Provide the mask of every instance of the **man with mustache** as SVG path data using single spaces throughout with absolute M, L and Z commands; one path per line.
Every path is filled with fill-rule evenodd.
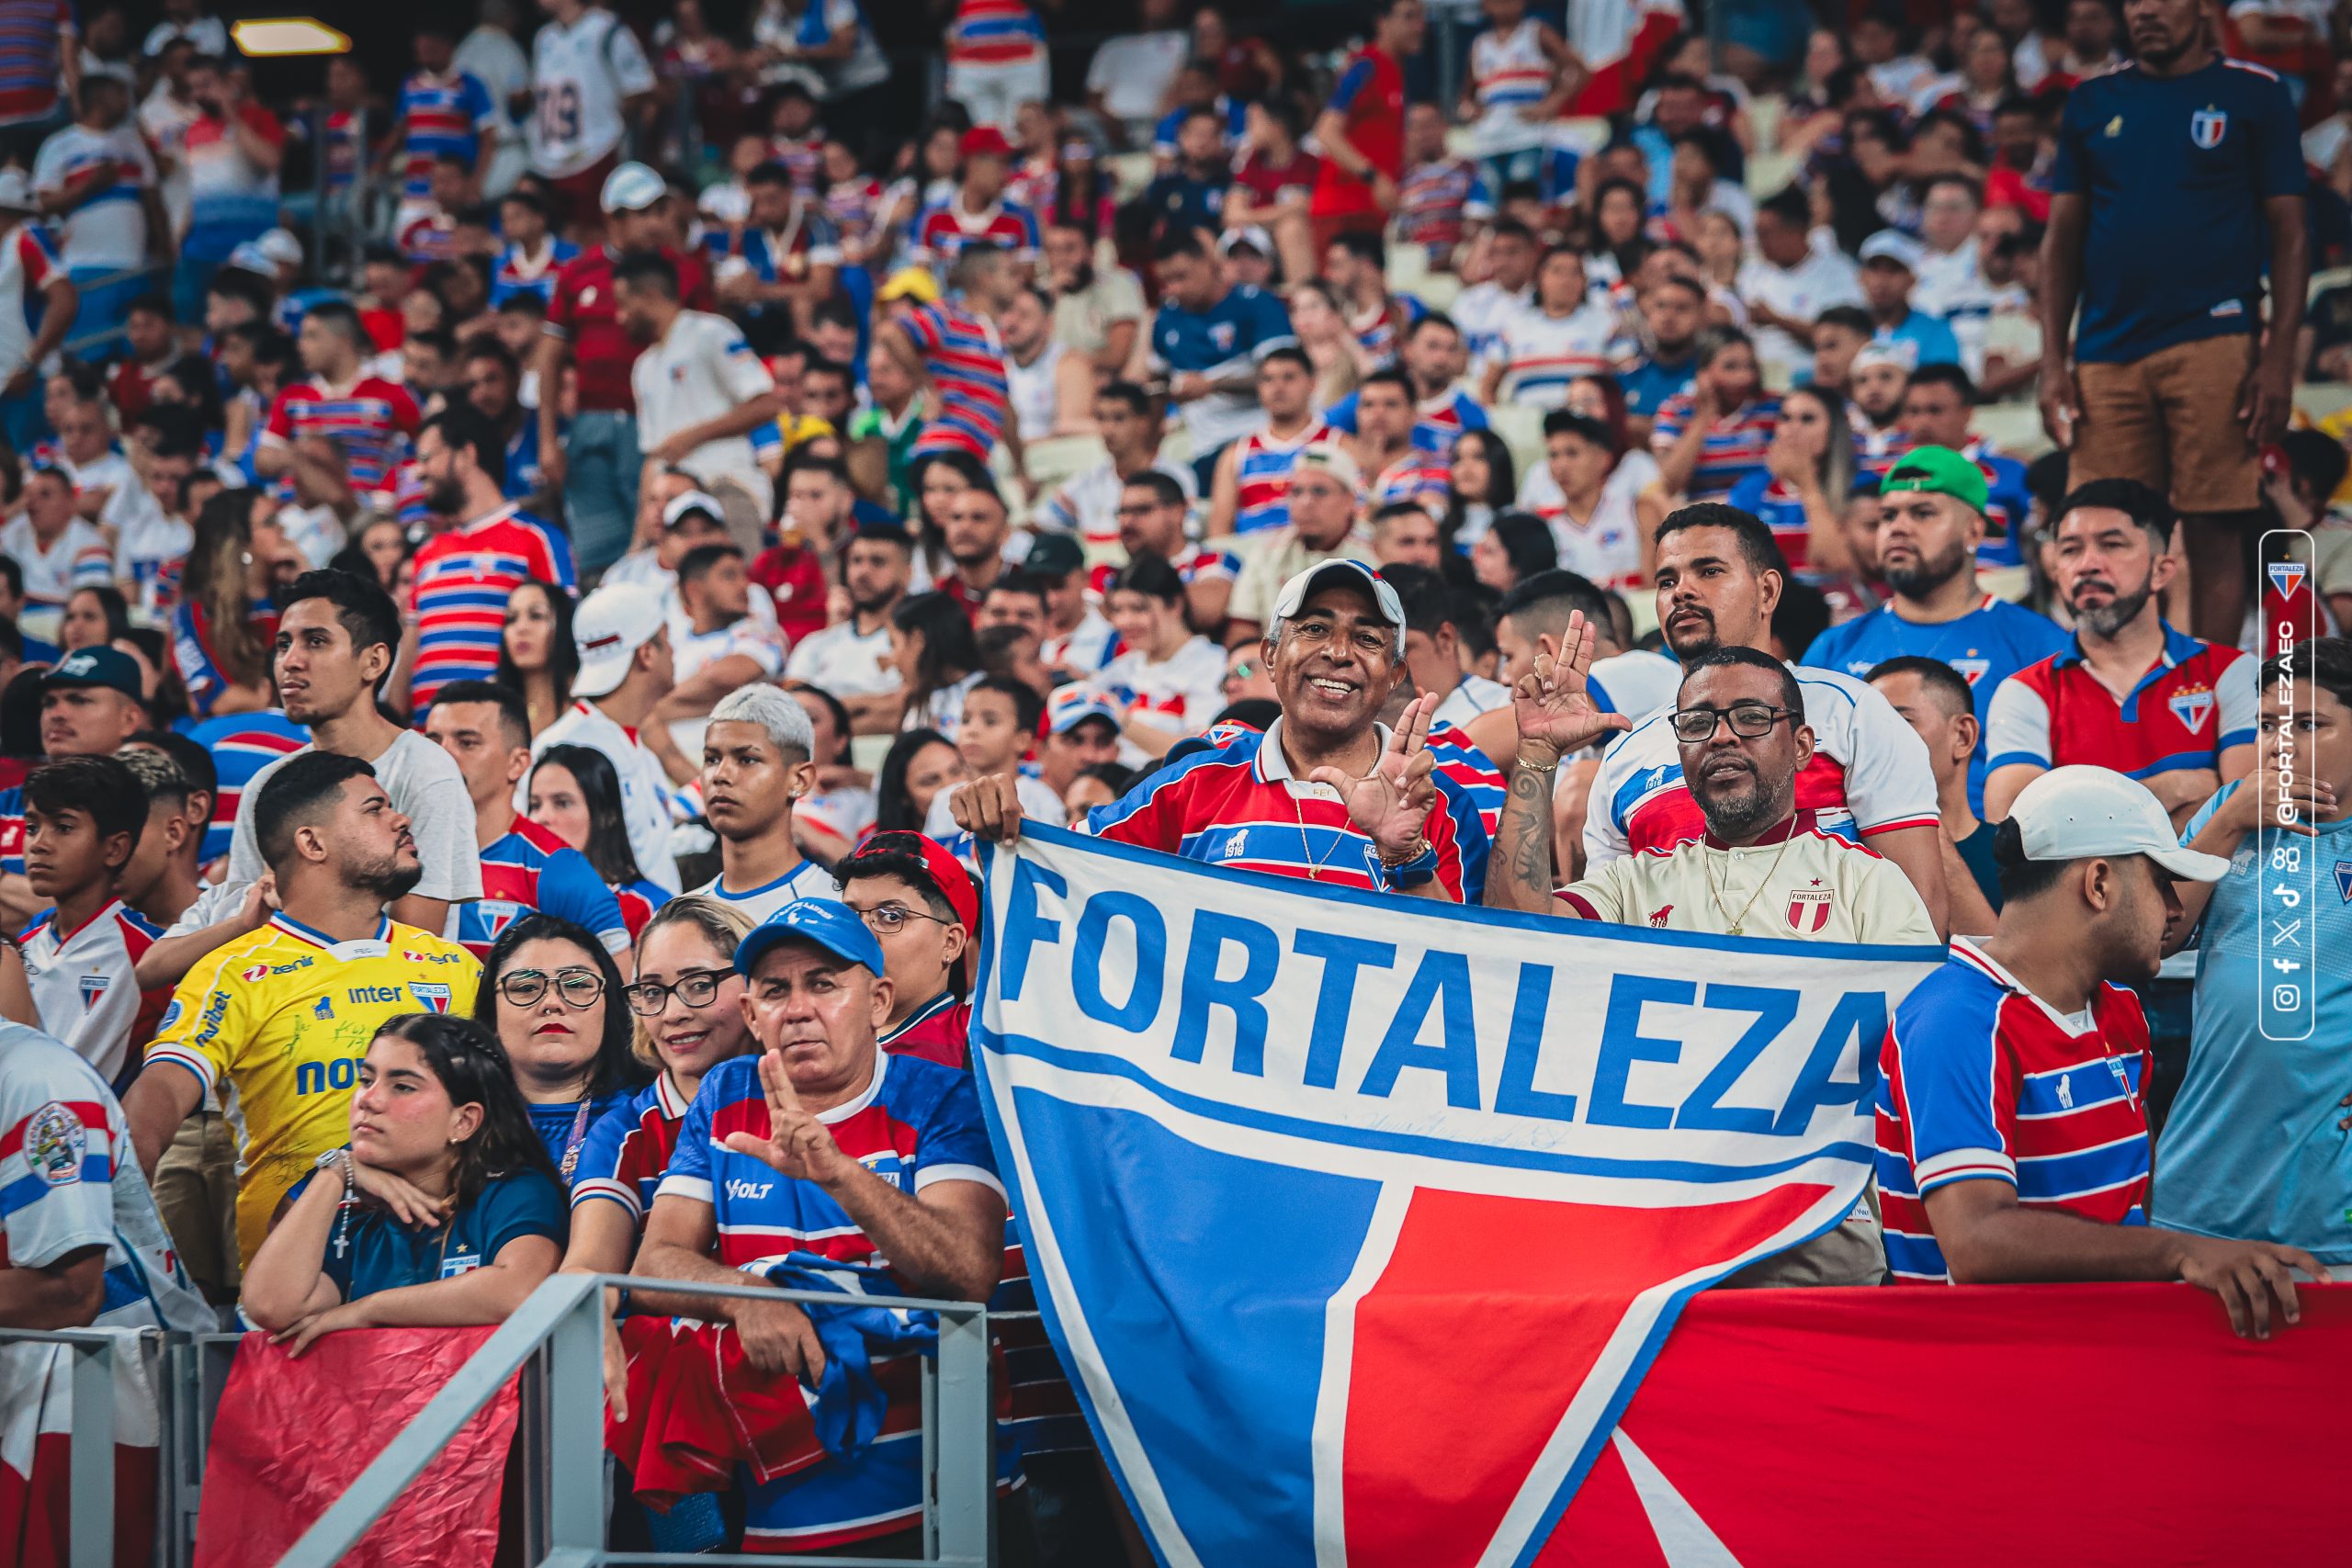
M 2211 644 L 2170 627 L 2161 616 L 2157 598 L 2181 568 L 2167 553 L 2174 512 L 2157 492 L 2135 480 L 2110 478 L 2078 486 L 2061 502 L 2055 531 L 2056 583 L 2077 624 L 2071 646 L 2003 681 L 1987 709 L 1984 819 L 2006 819 L 2020 791 L 2046 771 L 2071 763 L 2094 763 L 2139 779 L 2178 824 L 2225 784 L 2245 776 L 2254 763 L 2257 701 L 2255 662 L 2234 648 Z
M 1815 741 L 1796 776 L 1795 805 L 1815 813 L 1824 829 L 1865 844 L 1907 875 L 1940 931 L 1946 887 L 1937 793 L 1926 748 L 1883 696 L 1852 675 L 1806 665 L 1792 666 Z M 1656 574 L 1658 615 L 1668 649 L 1689 669 L 1720 647 L 1765 650 L 1787 572 L 1770 529 L 1752 514 L 1726 504 L 1702 502 L 1670 513 L 1658 527 Z M 1591 787 L 1584 835 L 1588 864 L 1595 867 L 1645 849 L 1664 852 L 1707 832 L 1703 811 L 1687 785 L 1668 705 L 1641 716 L 1606 750 Z M 1560 754 L 1546 737 L 1521 736 L 1506 819 L 1519 802 L 1523 773 L 1545 785 Z M 1496 874 L 1518 883 L 1489 901 L 1521 908 L 1543 908 L 1552 887 L 1531 859 L 1523 884 L 1498 859 Z M 1530 803 L 1550 800 L 1546 787 L 1531 791 Z

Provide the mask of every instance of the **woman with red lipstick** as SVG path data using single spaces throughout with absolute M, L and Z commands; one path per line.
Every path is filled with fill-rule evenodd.
M 655 1188 L 667 1168 L 682 1122 L 706 1072 L 716 1064 L 755 1048 L 740 1004 L 744 982 L 732 967 L 733 953 L 752 924 L 740 909 L 709 898 L 685 895 L 656 910 L 637 942 L 637 979 L 623 993 L 638 1021 L 632 1049 L 639 1064 L 659 1070 L 654 1082 L 591 1127 L 571 1191 L 572 1232 L 563 1268 L 575 1272 L 627 1272 Z
M 351 1105 L 349 1146 L 321 1156 L 320 1168 L 289 1191 L 276 1224 L 245 1270 L 240 1303 L 253 1321 L 299 1355 L 322 1334 L 347 1328 L 405 1325 L 458 1326 L 501 1323 L 555 1269 L 566 1229 L 560 1190 L 497 1043 L 473 1020 L 422 1012 L 391 1019 L 367 1047 Z
M 620 999 L 621 979 L 610 955 L 589 931 L 554 916 L 534 913 L 518 919 L 503 931 L 486 960 L 475 1018 L 494 1031 L 513 1065 L 515 1084 L 529 1106 L 530 1118 L 567 1188 L 572 1183 L 589 1129 L 606 1113 L 625 1104 L 643 1082 L 643 1073 L 629 1053 L 630 1026 Z

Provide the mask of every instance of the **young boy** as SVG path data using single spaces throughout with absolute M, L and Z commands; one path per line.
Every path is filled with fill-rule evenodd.
M 1016 774 L 1016 792 L 1025 816 L 1058 828 L 1067 821 L 1058 795 L 1037 776 L 1037 768 L 1023 761 L 1038 732 L 1045 701 L 1034 688 L 1012 676 L 991 675 L 977 682 L 967 694 L 954 739 L 974 779 L 1001 774 Z M 957 834 L 949 803 L 953 791 L 943 790 L 933 800 L 926 818 L 924 833 L 944 843 Z
M 1944 660 L 1902 655 L 1882 661 L 1865 676 L 1887 699 L 1927 745 L 1939 795 L 1940 822 L 1947 847 L 1944 857 L 1952 930 L 1962 934 L 1990 934 L 2002 901 L 1993 854 L 1994 824 L 1979 820 L 1971 807 L 1967 776 L 1981 730 L 1967 680 Z
M 978 895 L 969 877 L 952 853 L 933 839 L 901 831 L 874 835 L 836 868 L 843 902 L 862 917 L 877 936 L 896 990 L 892 1010 L 877 1036 L 886 1050 L 920 1056 L 958 1068 L 967 1065 L 970 1005 L 959 999 L 966 989 L 965 958 L 979 920 Z
M 146 825 L 147 799 L 137 776 L 112 756 L 75 755 L 34 769 L 23 785 L 26 874 L 33 892 L 54 906 L 35 920 L 21 939 L 25 966 L 42 1029 L 75 1051 L 120 1092 L 141 1066 L 127 1051 L 142 1007 L 132 967 L 162 931 L 125 906 L 116 894 L 116 880 L 129 864 Z

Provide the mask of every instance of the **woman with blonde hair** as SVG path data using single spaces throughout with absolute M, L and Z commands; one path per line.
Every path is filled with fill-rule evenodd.
M 636 979 L 621 991 L 635 1020 L 630 1053 L 656 1076 L 652 1083 L 590 1128 L 571 1188 L 571 1239 L 562 1263 L 565 1271 L 622 1273 L 630 1265 L 653 1193 L 669 1162 L 684 1115 L 705 1074 L 717 1064 L 756 1048 L 741 1008 L 743 981 L 733 967 L 733 952 L 752 924 L 741 910 L 710 898 L 688 896 L 672 899 L 653 913 L 636 941 Z

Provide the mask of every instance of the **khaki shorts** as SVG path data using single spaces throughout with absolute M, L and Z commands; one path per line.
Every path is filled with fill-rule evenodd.
M 159 1160 L 152 1193 L 184 1267 L 209 1301 L 219 1306 L 235 1303 L 241 1280 L 235 1216 L 237 1183 L 235 1139 L 224 1116 L 200 1109 L 185 1119 Z
M 2111 477 L 2135 479 L 2165 494 L 2178 512 L 2191 514 L 2253 511 L 2260 501 L 2258 456 L 2237 415 L 2246 377 L 2256 361 L 2257 344 L 2250 334 L 2231 334 L 2178 344 L 2129 363 L 2086 363 L 2076 368 L 2083 406 L 2069 464 L 2069 487 Z

